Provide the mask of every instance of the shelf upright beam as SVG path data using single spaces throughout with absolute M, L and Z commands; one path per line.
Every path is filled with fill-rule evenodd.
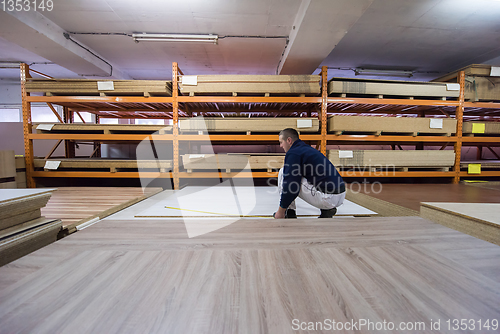
M 76 148 L 75 141 L 65 139 L 65 158 L 74 158 L 76 154 Z M 72 111 L 67 107 L 63 107 L 63 117 L 64 123 L 74 123 L 74 115 Z
M 326 156 L 326 152 L 327 142 L 326 138 L 327 132 L 327 111 L 328 89 L 328 79 L 327 73 L 328 69 L 327 66 L 322 66 L 322 72 L 321 70 L 322 80 L 322 88 L 321 93 L 322 91 L 321 112 L 320 116 L 321 142 L 321 153 Z
M 173 102 L 172 100 L 173 114 L 173 181 L 175 190 L 179 189 L 179 138 L 178 115 L 179 104 L 178 97 L 178 80 L 179 70 L 177 62 L 173 62 L 172 67 L 172 94 Z
M 21 63 L 20 69 L 22 96 L 23 125 L 24 141 L 25 154 L 26 174 L 27 188 L 35 188 L 36 186 L 33 176 L 34 168 L 33 140 L 28 137 L 32 132 L 31 103 L 27 101 L 27 97 L 30 95 L 26 89 L 26 82 L 28 78 L 32 78 L 29 72 L 29 67 L 26 63 Z
M 455 175 L 453 182 L 454 184 L 458 184 L 460 181 L 461 172 L 460 169 L 461 153 L 462 147 L 462 136 L 463 120 L 463 116 L 465 100 L 465 71 L 460 71 L 458 75 L 458 81 L 460 85 L 459 105 L 457 106 L 456 110 L 457 128 L 456 132 L 457 140 L 455 144 L 455 163 L 454 167 Z

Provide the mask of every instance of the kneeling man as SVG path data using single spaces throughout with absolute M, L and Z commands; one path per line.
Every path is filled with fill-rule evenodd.
M 343 204 L 345 197 L 345 184 L 342 178 L 334 166 L 323 154 L 300 140 L 296 129 L 288 128 L 281 131 L 279 135 L 279 141 L 286 154 L 283 168 L 280 169 L 278 179 L 278 186 L 281 198 L 280 199 L 279 209 L 274 214 L 274 218 L 296 218 L 296 211 L 295 200 L 298 196 L 308 203 L 322 210 L 319 218 L 332 218 L 337 212 L 336 208 Z

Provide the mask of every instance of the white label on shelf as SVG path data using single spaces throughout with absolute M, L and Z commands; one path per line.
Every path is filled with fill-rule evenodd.
M 196 86 L 197 84 L 197 76 L 195 75 L 186 75 L 181 77 L 181 83 L 184 85 L 191 85 Z
M 439 119 L 434 118 L 430 119 L 430 128 L 433 129 L 442 129 L 443 127 L 443 119 Z
M 97 83 L 99 92 L 100 91 L 103 90 L 109 90 L 113 91 L 114 89 L 114 82 L 112 81 L 98 81 Z
M 312 126 L 312 119 L 297 119 L 297 128 L 311 128 Z
M 496 77 L 500 76 L 500 67 L 498 67 L 492 66 L 491 69 L 490 76 L 494 76 Z
M 339 150 L 339 158 L 353 158 L 353 151 Z
M 36 129 L 39 130 L 44 130 L 49 131 L 53 128 L 54 124 L 39 124 Z
M 57 170 L 61 162 L 62 161 L 47 160 L 44 167 L 45 169 L 56 170 Z
M 190 156 L 189 154 L 189 159 L 201 159 L 205 157 L 205 155 L 203 154 L 191 154 Z
M 447 83 L 446 86 L 447 86 L 447 90 L 450 91 L 459 91 L 460 89 L 460 84 L 456 83 Z

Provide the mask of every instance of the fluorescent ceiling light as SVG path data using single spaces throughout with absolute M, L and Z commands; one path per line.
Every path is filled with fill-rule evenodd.
M 204 42 L 216 44 L 218 43 L 218 35 L 212 34 L 161 34 L 139 33 L 135 33 L 131 35 L 135 42 L 146 41 L 174 42 Z
M 360 69 L 354 69 L 355 75 L 363 75 L 384 76 L 391 76 L 404 77 L 408 77 L 408 78 L 413 76 L 413 72 L 411 71 L 395 70 L 383 70 L 365 69 L 360 68 Z
M 20 67 L 21 62 L 0 62 L 0 68 L 14 68 L 19 69 Z

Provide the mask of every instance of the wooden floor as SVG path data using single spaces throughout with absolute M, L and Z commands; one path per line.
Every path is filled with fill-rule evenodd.
M 420 202 L 451 202 L 474 203 L 500 203 L 500 186 L 498 182 L 491 183 L 462 184 L 382 184 L 382 189 L 379 193 L 379 187 L 375 187 L 373 192 L 370 186 L 366 187 L 366 191 L 361 191 L 370 196 L 395 204 L 414 210 L 419 211 L 420 207 Z M 359 189 L 359 187 L 354 187 L 351 189 Z M 362 186 L 360 190 L 365 190 Z
M 48 203 L 41 211 L 43 216 L 52 219 L 61 219 L 64 227 L 75 223 L 87 218 L 117 207 L 123 208 L 123 205 L 128 202 L 144 196 L 142 188 L 138 187 L 59 187 L 52 195 Z M 150 189 L 146 188 L 146 194 L 157 192 L 162 189 Z
M 293 333 L 294 324 L 332 319 L 338 322 L 394 322 L 394 333 L 409 333 L 405 330 L 396 330 L 401 322 L 423 322 L 425 327 L 413 333 L 448 332 L 445 322 L 449 319 L 472 319 L 476 320 L 500 319 L 500 247 L 417 217 L 385 217 L 287 220 L 257 219 L 240 220 L 225 228 L 194 238 L 188 238 L 182 220 L 114 220 L 110 217 L 12 263 L 0 268 L 0 314 L 1 332 L 10 333 L 260 333 Z M 441 331 L 430 331 L 431 320 L 441 320 Z M 356 333 L 376 333 L 362 326 Z

